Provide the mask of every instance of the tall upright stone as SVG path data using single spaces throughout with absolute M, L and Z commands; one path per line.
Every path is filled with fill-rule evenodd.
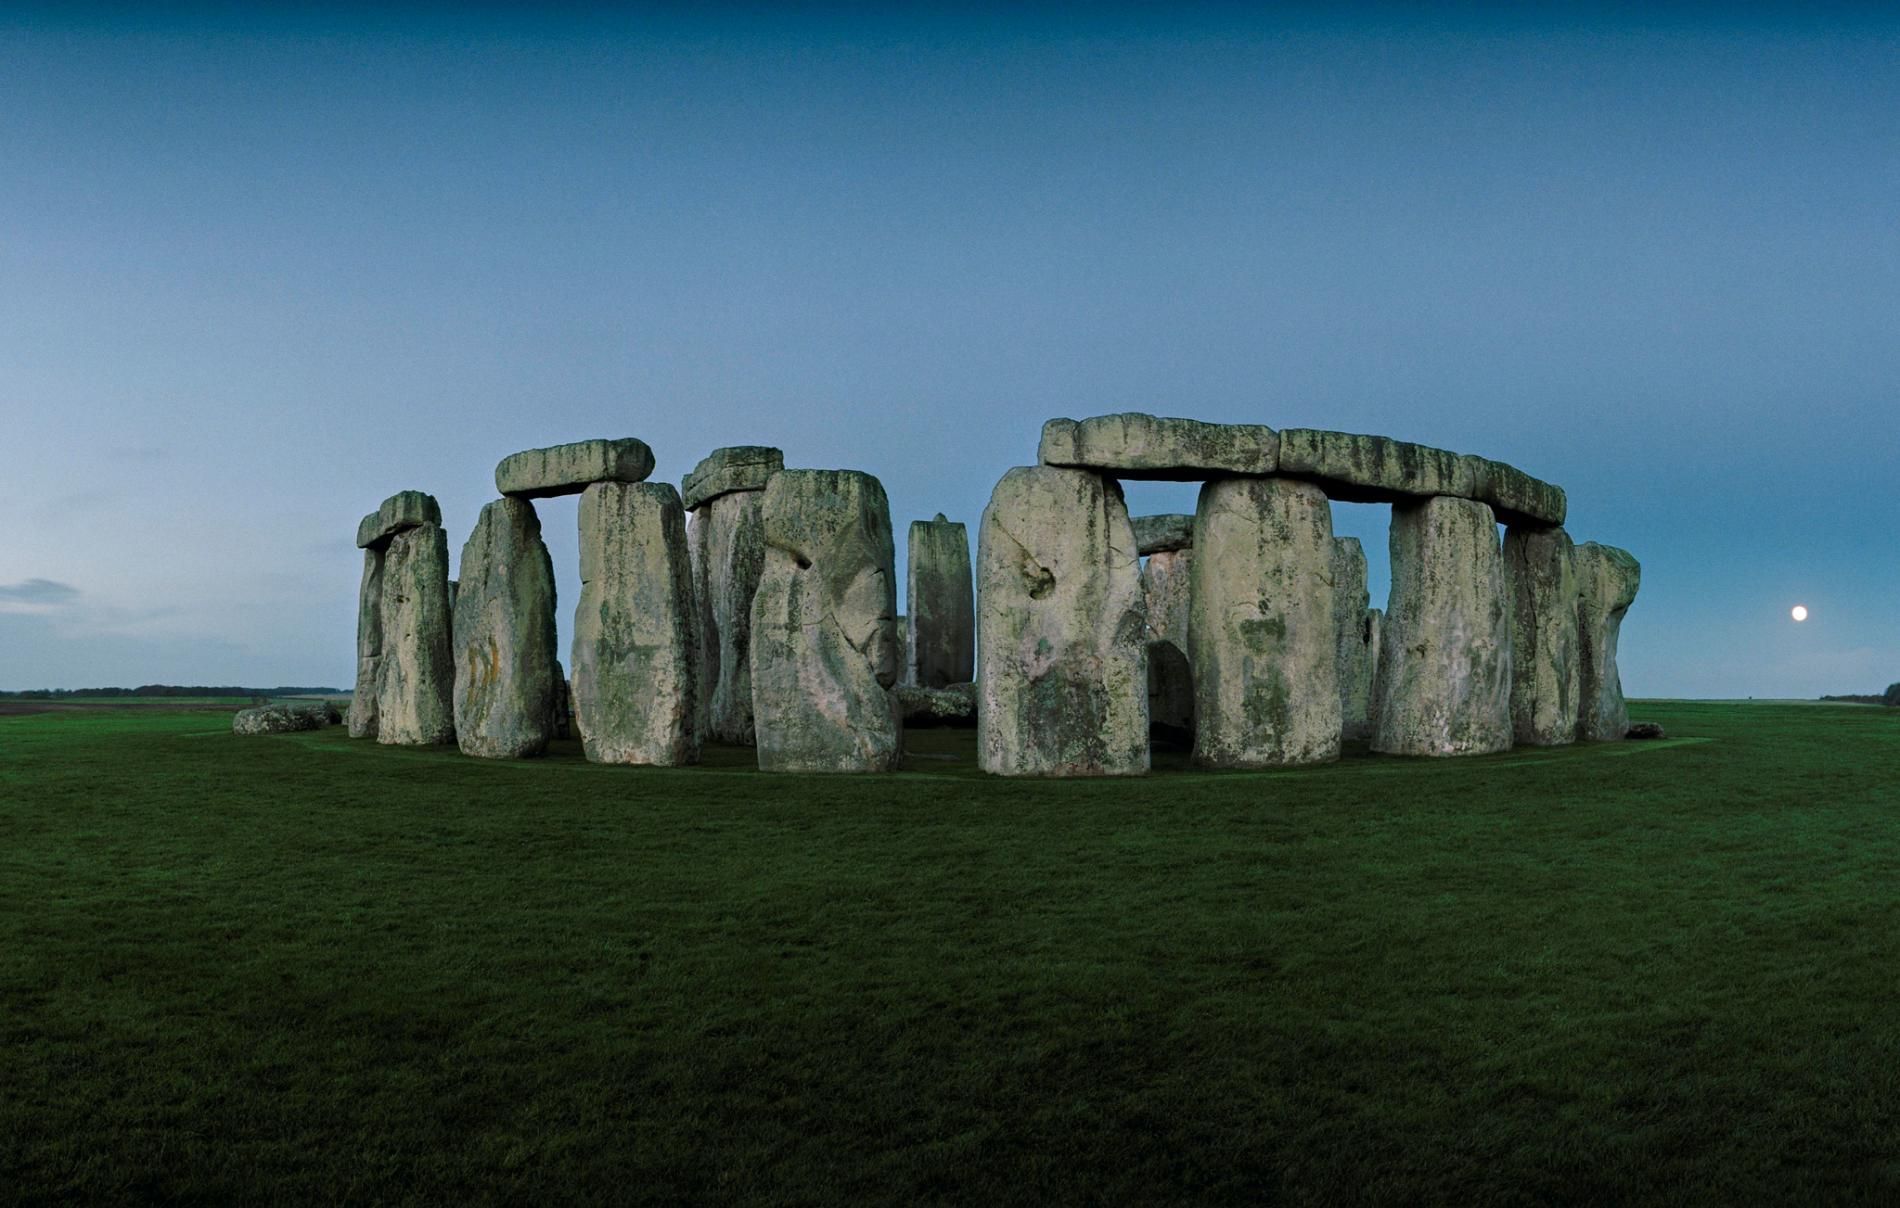
M 1581 693 L 1581 674 L 1575 558 L 1572 540 L 1562 528 L 1534 529 L 1514 526 L 1507 528 L 1504 544 L 1505 574 L 1511 604 L 1512 660 L 1511 710 L 1515 743 L 1525 745 L 1561 745 L 1575 742 Z
M 1575 547 L 1581 677 L 1577 736 L 1584 741 L 1620 740 L 1628 735 L 1628 717 L 1617 664 L 1617 650 L 1621 625 L 1640 588 L 1640 564 L 1625 550 L 1590 542 Z
M 783 451 L 767 446 L 732 446 L 714 450 L 683 479 L 683 502 L 693 511 L 691 532 L 702 656 L 701 730 L 710 739 L 751 746 L 755 738 L 750 662 L 752 604 L 764 565 L 763 487 L 783 466 Z
M 454 719 L 457 739 L 463 754 L 488 758 L 524 758 L 543 754 L 552 736 L 559 674 L 555 615 L 556 595 L 552 564 L 533 505 L 522 498 L 510 497 L 486 504 L 461 554 L 459 585 L 453 608 L 453 649 L 455 665 Z
M 1338 758 L 1341 732 L 1330 505 L 1322 489 L 1311 484 L 1280 478 L 1225 478 L 1204 484 L 1196 513 L 1189 650 L 1196 698 L 1194 752 L 1196 764 L 1219 768 L 1255 768 L 1327 762 Z
M 1371 697 L 1374 674 L 1370 639 L 1366 556 L 1357 537 L 1337 537 L 1333 539 L 1332 582 L 1333 580 L 1336 659 L 1340 701 L 1342 739 L 1364 740 L 1371 734 Z
M 695 716 L 699 663 L 684 513 L 677 490 L 671 484 L 607 481 L 591 484 L 581 494 L 578 515 L 582 588 L 576 615 L 571 658 L 575 716 L 587 758 L 593 762 L 669 766 L 695 762 L 699 753 Z
M 384 553 L 380 616 L 382 651 L 378 666 L 376 738 L 385 745 L 428 745 L 454 741 L 453 701 L 454 665 L 451 648 L 451 616 L 448 604 L 448 554 L 446 533 L 433 523 L 406 528 L 390 537 Z
M 979 761 L 983 771 L 1008 776 L 1135 775 L 1148 771 L 1147 630 L 1136 541 L 1120 486 L 1090 471 L 1039 466 L 1009 469 L 994 490 L 979 529 L 978 600 Z
M 1503 751 L 1511 747 L 1511 640 L 1501 552 L 1494 514 L 1487 505 L 1471 500 L 1436 496 L 1394 505 L 1390 534 L 1392 592 L 1385 615 L 1372 748 L 1381 753 L 1423 756 L 1456 756 Z
M 718 650 L 717 627 L 714 619 L 707 548 L 710 523 L 710 512 L 689 511 L 686 517 L 686 534 L 692 595 L 692 618 L 695 629 L 698 692 L 695 700 L 694 727 L 702 742 L 711 738 L 711 686 L 718 680 Z
M 383 548 L 365 548 L 363 572 L 359 592 L 356 677 L 348 717 L 348 732 L 351 738 L 374 738 L 377 732 L 377 703 L 382 645 L 382 582 L 385 556 Z
M 908 683 L 927 688 L 940 688 L 972 680 L 974 664 L 974 605 L 970 553 L 966 526 L 939 513 L 931 521 L 912 521 L 908 532 L 907 621 Z
M 876 477 L 852 470 L 798 470 L 775 473 L 762 494 L 764 564 L 751 613 L 751 674 L 759 768 L 776 772 L 873 772 L 893 769 L 901 757 L 900 727 L 890 690 L 900 677 L 902 655 L 896 615 L 893 537 L 886 494 Z
M 1176 547 L 1158 550 L 1147 555 L 1142 572 L 1144 604 L 1149 627 L 1148 649 L 1148 693 L 1151 731 L 1178 742 L 1192 741 L 1194 720 L 1194 692 L 1192 670 L 1188 659 L 1190 624 L 1191 571 L 1194 555 L 1190 541 Z M 1138 542 L 1142 534 L 1138 525 L 1136 531 Z

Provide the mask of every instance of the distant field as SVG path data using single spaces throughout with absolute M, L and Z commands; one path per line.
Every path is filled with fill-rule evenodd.
M 781 1202 L 1894 1202 L 1900 1176 L 1900 712 L 1851 706 L 1650 702 L 1633 713 L 1666 724 L 1671 739 L 1434 763 L 1352 757 L 1327 769 L 1267 774 L 1193 774 L 1178 756 L 1145 781 L 1007 782 L 974 773 L 968 732 L 922 732 L 910 772 L 886 777 L 763 777 L 737 749 L 682 771 L 595 767 L 570 742 L 548 760 L 505 765 L 350 741 L 341 730 L 241 740 L 192 700 L 185 709 L 87 709 L 0 719 L 0 1200 Z

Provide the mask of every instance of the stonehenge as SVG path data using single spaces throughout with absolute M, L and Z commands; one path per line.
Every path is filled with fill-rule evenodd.
M 1626 550 L 1570 538 L 1564 490 L 1499 461 L 1376 436 L 1124 413 L 1044 423 L 1035 464 L 1006 470 L 982 512 L 973 567 L 966 527 L 940 514 L 909 525 L 901 616 L 889 500 L 878 478 L 858 470 L 786 469 L 783 451 L 762 444 L 718 447 L 673 486 L 651 482 L 655 452 L 638 438 L 588 440 L 514 453 L 495 466 L 495 489 L 464 543 L 454 580 L 438 501 L 419 490 L 393 493 L 356 526 L 361 568 L 350 736 L 395 745 L 455 744 L 469 757 L 536 757 L 571 732 L 592 762 L 666 766 L 695 763 L 705 741 L 750 746 L 767 772 L 883 772 L 901 766 L 904 726 L 975 725 L 978 768 L 1006 777 L 1130 776 L 1148 772 L 1152 741 L 1188 744 L 1202 769 L 1269 769 L 1335 761 L 1343 752 L 1442 758 L 1623 738 L 1630 732 L 1617 661 L 1621 624 L 1640 587 L 1640 566 Z M 566 679 L 559 661 L 554 575 L 533 500 L 578 494 L 581 579 Z M 1370 606 L 1366 555 L 1355 537 L 1333 537 L 1332 502 L 1389 504 L 1390 593 L 1383 609 Z M 1130 517 L 1122 480 L 1199 482 L 1195 513 Z M 259 715 L 241 730 L 288 724 Z

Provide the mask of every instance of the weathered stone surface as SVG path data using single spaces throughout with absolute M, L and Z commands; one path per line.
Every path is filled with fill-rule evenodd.
M 1381 685 L 1379 675 L 1383 642 L 1384 614 L 1382 609 L 1369 608 L 1366 613 L 1365 624 L 1366 628 L 1368 659 L 1370 671 L 1369 710 L 1371 717 L 1376 719 L 1379 707 Z M 1367 737 L 1370 737 L 1371 726 L 1369 722 Z
M 1562 525 L 1567 513 L 1567 498 L 1562 488 L 1535 478 L 1507 464 L 1473 456 L 1477 484 L 1475 498 L 1490 505 L 1500 521 L 1510 526 L 1533 528 Z
M 1628 551 L 1591 542 L 1575 547 L 1575 561 L 1579 614 L 1580 697 L 1577 735 L 1581 741 L 1610 741 L 1627 736 L 1628 718 L 1617 665 L 1617 647 L 1623 618 L 1636 597 L 1640 584 L 1640 565 Z
M 695 697 L 694 730 L 702 743 L 711 738 L 711 688 L 718 680 L 718 638 L 712 612 L 712 595 L 710 585 L 710 568 L 706 555 L 707 540 L 710 527 L 709 515 L 690 511 L 685 519 L 692 595 L 692 620 L 695 630 L 699 690 Z
M 654 455 L 644 441 L 633 438 L 590 440 L 519 452 L 506 457 L 496 466 L 495 479 L 499 494 L 527 499 L 582 493 L 590 484 L 601 482 L 644 482 L 654 469 Z
M 756 741 L 761 770 L 788 772 L 855 772 L 891 770 L 901 757 L 900 729 L 890 691 L 901 671 L 901 639 L 896 625 L 894 547 L 886 495 L 876 477 L 851 470 L 799 470 L 780 471 L 771 478 L 763 497 L 764 567 L 753 603 L 751 661 Z
M 1012 468 L 996 485 L 980 526 L 978 563 L 979 759 L 983 771 L 1010 776 L 1138 775 L 1148 770 L 1147 626 L 1134 536 L 1119 485 L 1087 471 L 1040 466 Z
M 681 488 L 684 505 L 688 510 L 696 511 L 709 501 L 729 492 L 762 491 L 771 475 L 784 467 L 784 454 L 779 448 L 760 446 L 730 446 L 715 450 L 702 460 L 683 479 Z
M 578 516 L 582 588 L 576 613 L 571 659 L 575 716 L 587 758 L 592 762 L 671 766 L 695 762 L 700 754 L 695 718 L 700 668 L 684 510 L 671 484 L 609 481 L 591 484 L 581 494 Z
M 1142 576 L 1145 609 L 1150 632 L 1148 648 L 1148 693 L 1151 731 L 1177 742 L 1192 741 L 1194 708 L 1193 676 L 1187 653 L 1189 648 L 1191 572 L 1193 557 L 1191 538 L 1185 547 L 1150 554 L 1145 560 Z
M 387 745 L 427 745 L 454 741 L 453 708 L 454 665 L 451 649 L 452 626 L 447 594 L 448 549 L 446 533 L 436 524 L 399 531 L 391 539 L 384 553 L 381 605 L 382 655 L 379 663 L 376 740 Z
M 1132 524 L 1136 539 L 1138 552 L 1142 557 L 1185 550 L 1192 548 L 1194 515 L 1190 514 L 1153 514 L 1133 517 Z
M 974 666 L 974 605 L 970 554 L 966 526 L 939 513 L 932 521 L 912 521 L 908 533 L 907 613 L 906 618 L 908 671 L 905 682 L 926 688 L 937 688 L 970 681 Z
M 751 608 L 763 570 L 765 556 L 762 490 L 725 493 L 704 502 L 694 514 L 695 541 L 699 544 L 695 569 L 701 628 L 706 644 L 702 698 L 706 701 L 706 735 L 722 742 L 750 745 L 756 740 L 751 671 Z
M 1189 654 L 1196 692 L 1194 761 L 1209 768 L 1253 768 L 1327 762 L 1339 756 L 1341 720 L 1334 609 L 1331 505 L 1315 485 L 1282 478 L 1233 478 L 1209 482 L 1201 490 L 1195 528 Z
M 1510 617 L 1495 517 L 1487 505 L 1466 499 L 1434 497 L 1394 506 L 1390 538 L 1392 591 L 1384 619 L 1372 748 L 1382 753 L 1425 756 L 1471 755 L 1506 750 L 1512 745 Z
M 1575 742 L 1581 689 L 1581 667 L 1578 632 L 1577 588 L 1572 540 L 1562 528 L 1536 530 L 1510 526 L 1504 541 L 1505 572 L 1512 617 L 1512 682 L 1511 705 L 1514 741 L 1526 745 L 1561 745 Z
M 487 758 L 525 758 L 543 754 L 551 738 L 558 670 L 553 567 L 534 508 L 526 500 L 507 498 L 486 504 L 461 554 L 460 567 L 462 590 L 453 594 L 454 716 L 457 740 L 463 754 Z
M 1505 522 L 1535 526 L 1562 524 L 1566 506 L 1563 490 L 1503 463 L 1384 437 L 1308 429 L 1288 429 L 1281 433 L 1279 472 L 1321 483 L 1331 498 L 1356 502 L 1403 502 L 1413 497 L 1448 496 L 1487 502 Z
M 359 609 L 357 627 L 357 661 L 356 676 L 349 714 L 349 733 L 352 738 L 374 738 L 377 731 L 377 700 L 382 644 L 381 614 L 384 555 L 382 549 L 366 548 L 364 552 L 364 569 L 359 592 Z
M 388 498 L 373 512 L 365 516 L 359 524 L 356 543 L 359 548 L 382 548 L 398 532 L 425 525 L 439 526 L 442 522 L 439 505 L 433 497 L 423 492 L 410 490 L 400 492 Z
M 1215 475 L 1264 475 L 1276 472 L 1280 435 L 1265 425 L 1208 423 L 1196 420 L 1129 412 L 1083 419 L 1052 419 L 1043 425 L 1038 458 L 1042 465 L 1098 470 L 1117 478 L 1192 481 Z
M 1336 537 L 1333 541 L 1332 579 L 1333 583 L 1337 673 L 1340 699 L 1342 740 L 1362 740 L 1370 737 L 1373 674 L 1366 558 L 1358 538 Z
M 964 682 L 937 688 L 929 688 L 906 684 L 897 685 L 891 690 L 904 728 L 957 727 L 975 727 L 977 714 L 976 689 L 974 683 Z
M 274 704 L 241 710 L 234 715 L 232 728 L 235 735 L 248 736 L 314 730 L 334 724 L 334 708 L 326 709 L 320 704 Z

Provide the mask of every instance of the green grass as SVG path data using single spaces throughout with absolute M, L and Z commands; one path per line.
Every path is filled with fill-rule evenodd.
M 1900 1179 L 1900 710 L 1669 702 L 1635 710 L 1668 726 L 1672 740 L 1428 763 L 1356 757 L 1320 770 L 1248 775 L 1171 772 L 1139 781 L 1007 783 L 973 773 L 968 734 L 921 733 L 916 771 L 887 777 L 765 778 L 736 750 L 678 772 L 588 766 L 570 744 L 545 761 L 505 765 L 347 740 L 342 730 L 238 740 L 218 717 L 147 709 L 0 718 L 0 1200 L 785 1202 L 1893 1202 Z

